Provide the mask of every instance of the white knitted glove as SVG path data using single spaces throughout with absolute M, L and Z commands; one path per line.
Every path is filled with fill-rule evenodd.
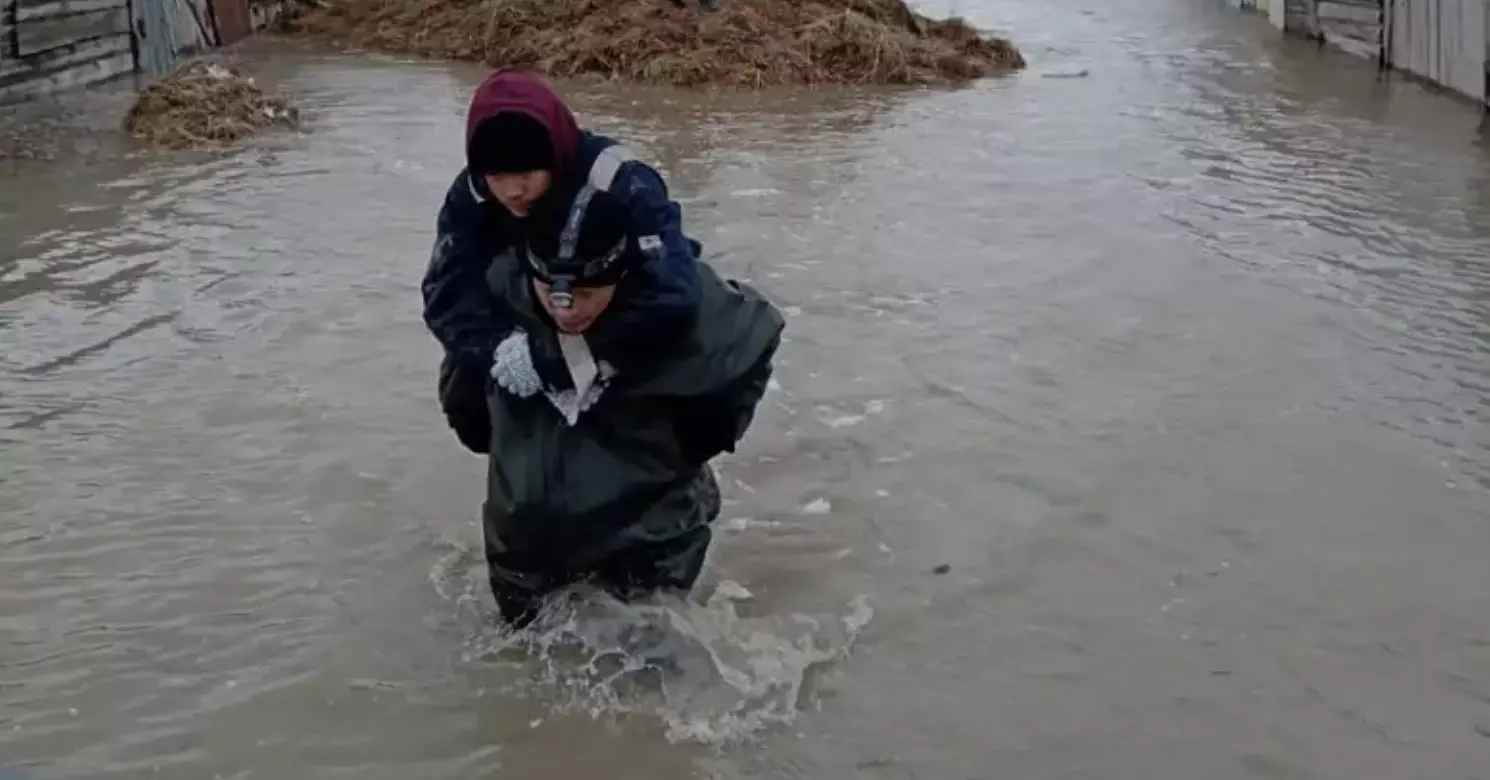
M 516 329 L 498 345 L 494 354 L 494 361 L 491 371 L 491 377 L 498 385 L 508 392 L 520 398 L 527 398 L 539 392 L 542 388 L 542 382 L 534 366 L 529 349 L 526 332 Z

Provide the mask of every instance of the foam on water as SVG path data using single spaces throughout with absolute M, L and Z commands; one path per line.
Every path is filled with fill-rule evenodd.
M 430 573 L 436 592 L 476 620 L 480 627 L 472 638 L 470 659 L 498 659 L 520 669 L 520 678 L 506 693 L 544 703 L 556 714 L 585 713 L 597 718 L 628 716 L 657 717 L 665 726 L 667 739 L 719 746 L 751 739 L 771 728 L 790 724 L 801 710 L 810 680 L 816 672 L 846 655 L 874 615 L 866 597 L 855 598 L 841 615 L 776 614 L 752 615 L 737 606 L 754 598 L 744 586 L 731 581 L 720 582 L 704 602 L 664 597 L 645 603 L 623 603 L 588 586 L 577 586 L 554 597 L 534 624 L 521 632 L 500 627 L 485 597 L 485 570 L 475 549 L 459 543 Z

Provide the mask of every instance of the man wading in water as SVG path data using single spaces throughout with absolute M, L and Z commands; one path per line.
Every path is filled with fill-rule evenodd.
M 488 496 L 482 509 L 485 549 L 493 594 L 504 620 L 519 628 L 532 620 L 546 595 L 585 579 L 628 601 L 659 591 L 687 593 L 700 574 L 720 505 L 719 490 L 708 461 L 741 439 L 765 390 L 784 324 L 780 313 L 750 286 L 725 280 L 697 258 L 698 246 L 681 235 L 676 204 L 669 202 L 661 178 L 606 139 L 579 131 L 569 111 L 545 84 L 529 74 L 506 71 L 492 75 L 475 94 L 467 127 L 467 169 L 451 189 L 439 219 L 439 236 L 423 286 L 426 323 L 447 350 L 440 377 L 440 405 L 463 444 L 489 457 Z

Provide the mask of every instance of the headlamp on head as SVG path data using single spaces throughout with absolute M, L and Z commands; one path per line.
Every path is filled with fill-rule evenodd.
M 549 300 L 555 308 L 566 309 L 573 305 L 573 290 L 577 287 L 596 287 L 617 284 L 625 274 L 627 268 L 621 261 L 627 249 L 627 235 L 623 229 L 604 251 L 594 252 L 596 225 L 586 225 L 587 212 L 597 191 L 588 184 L 581 189 L 570 209 L 559 237 L 556 251 L 552 257 L 546 257 L 539 251 L 535 251 L 532 240 L 525 244 L 525 261 L 530 274 L 549 286 Z M 585 231 L 587 241 L 581 242 L 582 226 Z M 581 252 L 581 243 L 585 244 L 589 252 Z M 603 207 L 594 211 L 604 211 Z

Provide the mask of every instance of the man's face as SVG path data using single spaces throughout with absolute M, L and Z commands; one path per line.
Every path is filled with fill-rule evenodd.
M 533 282 L 535 294 L 546 312 L 553 320 L 558 328 L 565 333 L 579 334 L 590 328 L 611 303 L 618 285 L 572 287 L 572 304 L 568 309 L 556 307 L 550 297 L 551 288 L 548 284 L 536 278 Z
M 533 206 L 550 188 L 552 181 L 551 174 L 543 169 L 520 173 L 496 173 L 486 174 L 484 178 L 488 188 L 500 203 L 510 211 L 515 217 L 527 217 Z

